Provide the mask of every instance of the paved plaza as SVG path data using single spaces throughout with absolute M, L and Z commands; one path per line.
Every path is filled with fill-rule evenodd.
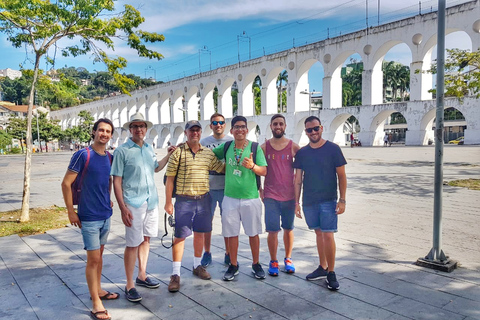
M 230 282 L 220 280 L 226 268 L 223 264 L 223 243 L 219 212 L 214 216 L 213 265 L 208 268 L 213 277 L 209 282 L 192 276 L 193 249 L 191 238 L 187 239 L 181 276 L 182 286 L 179 293 L 169 293 L 167 287 L 171 270 L 171 251 L 162 247 L 159 239 L 153 239 L 148 268 L 150 275 L 161 282 L 160 289 L 138 288 L 143 300 L 138 304 L 131 303 L 123 296 L 118 300 L 104 302 L 113 319 L 421 319 L 480 319 L 480 192 L 444 185 L 443 202 L 443 248 L 445 253 L 459 262 L 459 268 L 449 274 L 413 265 L 418 258 L 426 255 L 432 246 L 434 157 L 434 146 L 415 147 L 394 146 L 390 147 L 374 147 L 342 148 L 348 163 L 346 168 L 348 180 L 346 213 L 340 217 L 337 239 L 337 277 L 340 283 L 340 291 L 329 292 L 323 280 L 308 282 L 304 277 L 318 266 L 314 232 L 309 230 L 303 220 L 296 219 L 293 258 L 297 271 L 294 275 L 282 274 L 257 281 L 250 272 L 251 257 L 247 236 L 241 235 L 239 253 L 240 275 Z M 84 274 L 86 256 L 78 228 L 68 227 L 39 235 L 24 237 L 13 236 L 0 238 L 0 319 L 88 319 L 91 305 Z M 34 154 L 32 168 L 31 207 L 64 206 L 60 184 L 71 156 L 70 152 L 50 154 Z M 104 255 L 103 282 L 108 291 L 122 292 L 126 283 L 123 264 L 124 230 L 119 211 L 115 205 L 111 231 Z M 0 156 L 0 212 L 21 208 L 24 160 L 22 156 Z M 480 177 L 480 146 L 446 146 L 444 150 L 444 181 Z M 261 262 L 266 270 L 269 260 L 266 237 L 264 233 L 261 237 Z M 164 204 L 163 171 L 155 176 L 160 198 L 160 209 Z M 163 209 L 158 233 L 163 234 Z M 283 245 L 280 237 L 279 256 L 283 257 Z M 157 149 L 159 160 L 166 150 Z

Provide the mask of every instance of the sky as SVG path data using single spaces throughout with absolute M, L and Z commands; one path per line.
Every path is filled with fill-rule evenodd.
M 138 9 L 145 18 L 145 22 L 141 26 L 142 30 L 159 33 L 165 35 L 165 41 L 149 47 L 165 56 L 161 61 L 140 58 L 122 42 L 116 41 L 115 51 L 106 52 L 114 56 L 118 55 L 127 59 L 128 65 L 124 72 L 146 78 L 154 78 L 158 81 L 168 81 L 232 64 L 269 54 L 289 49 L 293 47 L 360 30 L 367 26 L 374 26 L 412 16 L 420 12 L 426 13 L 437 8 L 438 0 L 421 1 L 415 0 L 339 0 L 335 1 L 301 0 L 294 1 L 288 0 L 233 0 L 229 1 L 219 0 L 120 0 L 115 2 L 118 11 L 126 2 Z M 27 48 L 13 48 L 4 35 L 0 33 L 0 69 L 10 68 L 18 70 L 21 63 L 24 68 L 32 69 L 34 56 Z M 55 69 L 67 66 L 83 67 L 92 72 L 105 70 L 104 64 L 94 63 L 90 55 L 74 58 L 64 58 L 52 48 L 47 55 L 55 60 Z M 394 60 L 409 66 L 411 59 L 407 46 L 401 44 L 389 51 L 385 60 Z M 321 91 L 323 71 L 319 62 L 311 68 L 309 75 L 310 91 Z M 471 50 L 471 43 L 465 35 L 457 33 L 446 38 L 446 46 Z M 468 1 L 464 0 L 447 1 L 447 7 Z M 43 70 L 53 68 L 44 59 L 41 66 Z M 57 47 L 64 46 L 68 43 L 62 42 Z M 351 57 L 359 59 L 359 55 Z

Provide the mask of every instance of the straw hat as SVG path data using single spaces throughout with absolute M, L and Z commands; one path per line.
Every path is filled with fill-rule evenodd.
M 149 121 L 145 120 L 145 119 L 142 113 L 138 112 L 136 113 L 130 117 L 130 121 L 124 124 L 123 127 L 125 130 L 129 130 L 131 124 L 135 122 L 141 122 L 146 123 L 147 127 L 147 129 L 150 129 L 153 125 L 153 123 Z

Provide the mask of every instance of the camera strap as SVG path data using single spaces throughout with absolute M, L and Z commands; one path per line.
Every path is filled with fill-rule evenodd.
M 168 215 L 165 211 L 164 220 L 164 224 L 165 234 L 162 236 L 161 241 L 163 247 L 167 249 L 170 249 L 173 245 L 174 236 L 173 233 L 175 232 L 172 232 L 172 237 L 171 244 L 169 245 L 165 245 L 164 242 L 164 238 L 168 235 L 168 231 L 167 218 Z

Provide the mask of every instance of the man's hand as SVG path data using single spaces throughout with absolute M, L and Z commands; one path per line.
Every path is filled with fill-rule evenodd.
M 166 213 L 170 215 L 174 214 L 173 213 L 173 205 L 170 201 L 170 203 L 166 203 L 164 207 Z
M 122 220 L 124 224 L 126 227 L 130 227 L 132 226 L 133 216 L 130 210 L 126 206 L 122 209 L 121 210 L 121 214 Z
M 295 205 L 295 213 L 296 217 L 301 218 L 299 219 L 303 219 L 301 214 L 301 210 L 300 205 L 301 204 L 297 203 Z
M 168 155 L 170 155 L 175 151 L 177 147 L 175 146 L 172 146 L 168 147 L 167 151 Z
M 345 212 L 346 205 L 347 204 L 338 202 L 336 208 L 336 214 L 341 214 Z
M 78 214 L 74 211 L 69 211 L 68 213 L 68 217 L 71 224 L 72 225 L 81 228 L 81 223 L 79 219 Z
M 253 160 L 253 153 L 251 153 L 249 158 L 245 157 L 242 162 L 242 166 L 243 166 L 248 169 L 253 169 L 254 164 L 255 164 Z
M 261 200 L 262 200 L 263 203 L 264 199 L 264 191 L 261 187 L 258 191 L 259 191 L 259 195 Z

